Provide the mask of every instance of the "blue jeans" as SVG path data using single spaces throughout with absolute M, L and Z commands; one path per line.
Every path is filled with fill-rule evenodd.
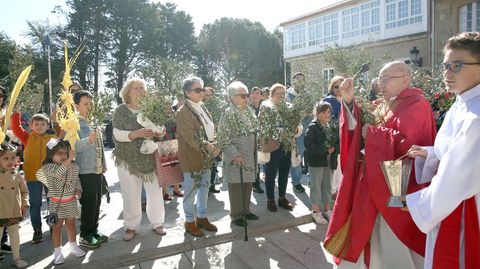
M 30 204 L 29 211 L 31 221 L 33 229 L 37 230 L 42 228 L 41 216 L 42 198 L 43 189 L 45 189 L 45 193 L 48 194 L 48 190 L 41 182 L 37 181 L 30 181 L 32 182 L 27 182 L 27 186 L 29 191 L 29 200 Z
M 195 211 L 194 204 L 196 196 L 197 198 L 196 209 L 198 218 L 207 218 L 207 212 L 208 190 L 210 186 L 210 180 L 211 170 L 207 168 L 202 175 L 202 177 L 198 183 L 193 179 L 191 173 L 187 172 L 183 172 L 184 180 L 183 184 L 184 192 L 184 196 L 183 207 L 185 215 L 186 222 L 194 222 Z

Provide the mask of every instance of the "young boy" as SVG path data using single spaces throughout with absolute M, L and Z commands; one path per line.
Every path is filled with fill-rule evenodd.
M 431 184 L 426 188 L 406 196 L 406 200 L 411 216 L 420 230 L 427 234 L 427 241 L 425 257 L 425 268 L 477 268 L 480 264 L 480 235 L 478 217 L 480 198 L 480 160 L 478 156 L 480 149 L 480 32 L 470 32 L 459 34 L 450 38 L 447 42 L 444 49 L 444 82 L 448 91 L 457 93 L 457 99 L 448 112 L 438 133 L 433 147 L 421 147 L 414 144 L 409 151 L 411 157 L 416 157 L 416 171 L 417 181 L 424 182 L 431 180 Z
M 32 132 L 30 133 L 22 128 L 20 122 L 21 115 L 17 112 L 12 114 L 11 119 L 11 128 L 15 136 L 19 138 L 24 147 L 24 161 L 23 168 L 29 191 L 29 199 L 30 205 L 29 212 L 34 233 L 32 241 L 34 243 L 38 243 L 42 241 L 42 229 L 41 216 L 42 196 L 44 185 L 36 179 L 36 174 L 46 156 L 46 145 L 48 142 L 54 135 L 45 134 L 49 127 L 49 118 L 43 114 L 34 114 L 29 125 Z M 46 193 L 48 191 L 45 187 Z
M 74 102 L 79 115 L 80 130 L 78 132 L 80 139 L 76 143 L 76 163 L 79 167 L 79 176 L 83 191 L 80 201 L 82 206 L 81 215 L 80 236 L 79 245 L 89 248 L 97 248 L 102 243 L 107 241 L 108 237 L 98 232 L 99 217 L 101 200 L 102 179 L 102 175 L 106 170 L 106 164 L 103 145 L 103 140 L 101 134 L 90 125 L 87 120 L 93 105 L 93 96 L 89 91 L 81 90 L 77 90 L 74 94 Z

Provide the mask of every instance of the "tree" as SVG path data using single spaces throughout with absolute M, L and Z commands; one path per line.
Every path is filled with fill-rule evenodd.
M 176 10 L 176 5 L 172 3 L 160 4 L 162 3 L 154 3 L 149 5 L 146 11 L 146 18 L 148 27 L 145 28 L 144 38 L 145 50 L 148 56 L 158 56 L 165 59 L 179 61 L 191 61 L 195 55 L 196 49 L 196 40 L 194 31 L 194 27 L 191 16 L 182 11 Z
M 111 71 L 105 72 L 109 79 L 106 83 L 106 87 L 116 89 L 117 102 L 121 104 L 121 100 L 118 94 L 129 74 L 137 68 L 142 59 L 142 44 L 144 29 L 148 27 L 143 19 L 146 13 L 147 5 L 145 0 L 126 0 L 120 1 L 110 0 L 106 0 L 108 13 L 107 14 L 107 48 L 109 52 L 107 60 L 107 68 Z
M 104 60 L 106 53 L 104 46 L 106 42 L 106 4 L 105 0 L 68 0 L 67 4 L 69 8 L 68 17 L 69 22 L 66 26 L 66 32 L 70 45 L 72 51 L 75 51 L 82 43 L 84 46 L 83 51 L 76 63 L 75 68 L 78 72 L 78 76 L 81 84 L 94 92 L 98 92 L 100 71 L 100 63 Z
M 148 62 L 149 64 L 139 68 L 139 70 L 144 78 L 153 80 L 155 90 L 156 89 L 160 89 L 162 93 L 168 94 L 170 96 L 177 96 L 181 91 L 181 84 L 184 78 L 193 73 L 193 69 L 189 64 L 161 58 L 154 59 L 150 59 Z
M 327 46 L 323 54 L 325 58 L 326 63 L 330 65 L 334 66 L 336 72 L 341 75 L 348 76 L 352 76 L 356 74 L 361 68 L 363 64 L 368 63 L 369 65 L 369 69 L 368 74 L 372 74 L 372 77 L 376 77 L 383 63 L 389 60 L 391 58 L 385 54 L 381 57 L 374 57 L 367 52 L 363 46 L 358 45 L 354 45 L 347 47 L 342 47 L 337 44 L 333 46 Z
M 64 68 L 63 37 L 63 29 L 59 26 L 51 26 L 45 21 L 37 21 L 35 22 L 27 21 L 29 29 L 26 34 L 30 39 L 31 45 L 27 45 L 17 48 L 12 66 L 12 71 L 21 69 L 31 64 L 34 68 L 30 74 L 29 83 L 39 83 L 43 88 L 43 111 L 49 111 L 48 104 L 50 104 L 48 82 L 48 69 L 47 46 L 45 39 L 46 35 L 49 34 L 51 41 L 51 63 L 53 96 L 55 96 L 59 89 L 59 84 L 62 78 Z M 30 84 L 27 84 L 24 90 L 28 89 Z
M 9 39 L 7 35 L 3 33 L 0 33 L 0 85 L 1 85 L 8 89 L 13 86 L 13 79 L 10 75 L 10 68 L 12 61 L 14 57 L 14 53 L 16 48 L 15 43 Z
M 199 46 L 203 53 L 204 60 L 209 63 L 204 66 L 211 66 L 212 70 L 209 70 L 220 83 L 221 86 L 225 87 L 234 80 L 239 80 L 251 85 L 270 85 L 275 82 L 282 81 L 281 73 L 282 67 L 281 63 L 282 51 L 280 40 L 273 34 L 265 30 L 262 24 L 258 22 L 253 23 L 245 19 L 222 18 L 211 24 L 204 25 L 199 37 Z

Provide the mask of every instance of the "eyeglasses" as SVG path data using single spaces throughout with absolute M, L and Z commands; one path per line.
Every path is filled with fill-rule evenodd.
M 452 72 L 453 73 L 459 73 L 462 69 L 464 65 L 480 65 L 480 62 L 467 63 L 462 61 L 454 61 L 456 62 L 446 63 L 442 63 L 444 71 L 448 70 Z
M 206 92 L 205 91 L 205 89 L 203 88 L 195 88 L 190 90 L 193 91 L 196 93 Z
M 245 94 L 235 94 L 235 96 L 238 96 L 244 99 L 250 96 L 249 95 L 248 93 Z
M 383 76 L 379 77 L 379 83 L 384 83 L 390 79 L 397 78 L 405 77 L 405 75 L 398 75 L 396 76 Z

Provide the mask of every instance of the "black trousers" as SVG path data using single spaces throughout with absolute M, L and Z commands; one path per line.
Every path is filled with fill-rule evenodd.
M 80 202 L 82 206 L 81 215 L 80 236 L 84 238 L 92 235 L 97 232 L 99 217 L 101 201 L 101 197 L 102 179 L 101 174 L 80 174 L 79 176 L 83 190 Z
M 266 165 L 266 172 L 265 183 L 267 199 L 271 200 L 275 200 L 274 188 L 275 190 L 275 179 L 278 172 L 278 192 L 280 198 L 285 198 L 286 190 L 291 163 L 291 151 L 285 152 L 281 146 L 280 148 L 272 152 L 271 151 L 270 161 Z

